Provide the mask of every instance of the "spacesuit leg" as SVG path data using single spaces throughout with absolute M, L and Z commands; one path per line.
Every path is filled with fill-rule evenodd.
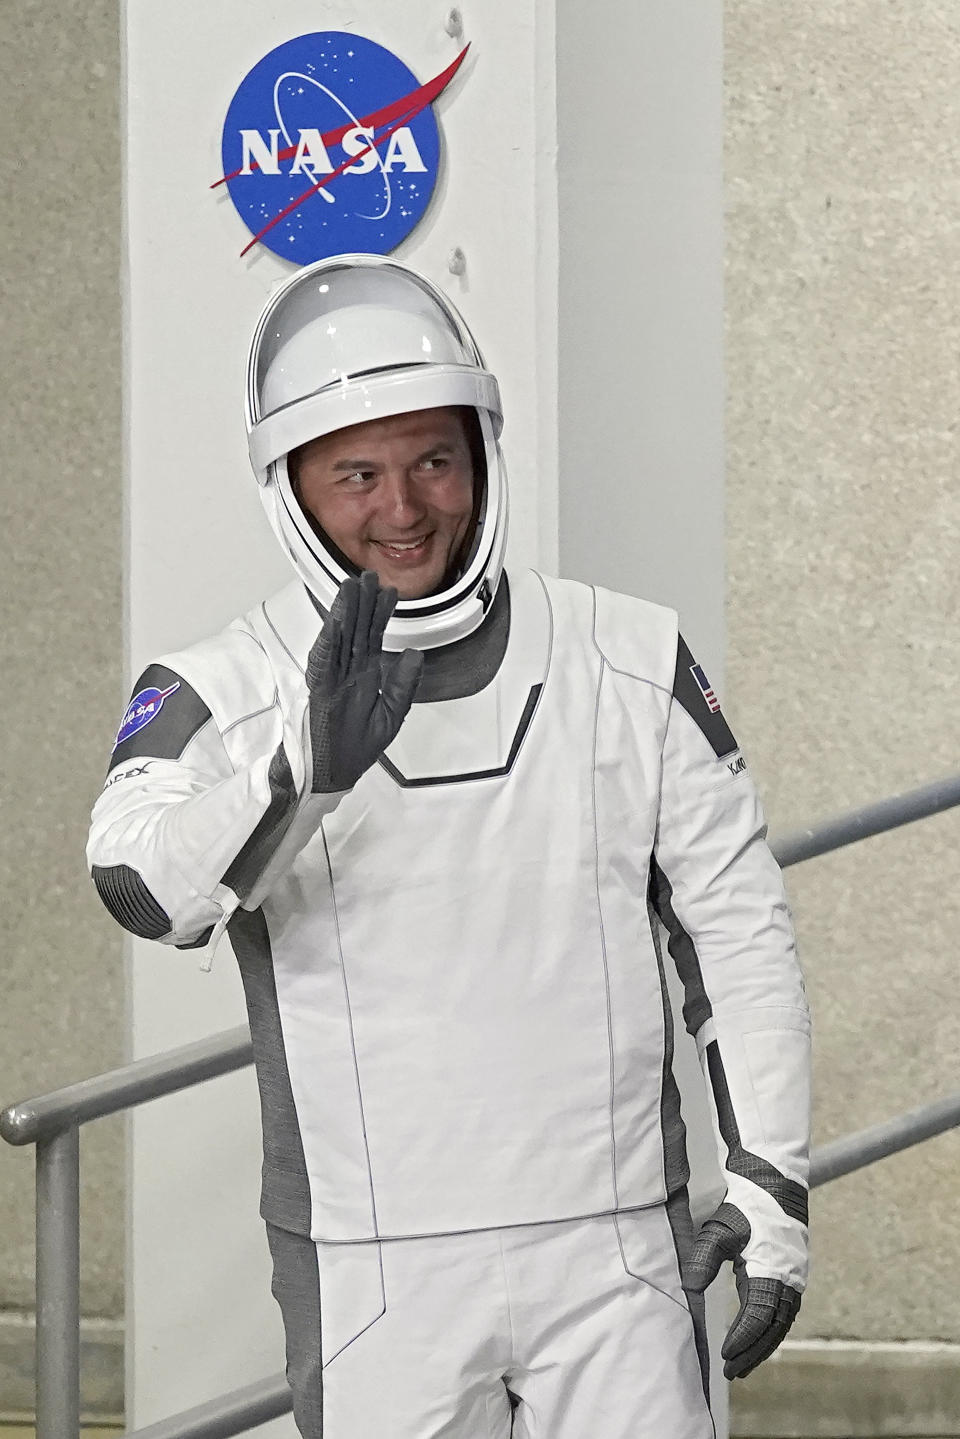
M 665 1205 L 606 1216 L 503 1232 L 504 1258 L 515 1331 L 517 1361 L 506 1377 L 510 1390 L 521 1398 L 512 1433 L 518 1439 L 661 1439 L 715 1439 L 698 1349 L 696 1324 L 681 1286 L 677 1250 Z
M 274 1230 L 270 1241 L 275 1263 L 273 1290 L 282 1310 L 287 1333 L 288 1379 L 294 1392 L 294 1414 L 304 1439 L 423 1439 L 510 1439 L 511 1405 L 503 1376 L 510 1359 L 510 1336 L 498 1242 L 490 1231 L 378 1242 L 319 1244 Z

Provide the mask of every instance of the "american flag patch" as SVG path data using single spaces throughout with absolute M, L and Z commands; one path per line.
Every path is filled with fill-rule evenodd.
M 699 664 L 690 665 L 690 671 L 704 696 L 706 702 L 711 713 L 719 713 L 721 708 L 719 701 L 711 687 L 703 670 Z

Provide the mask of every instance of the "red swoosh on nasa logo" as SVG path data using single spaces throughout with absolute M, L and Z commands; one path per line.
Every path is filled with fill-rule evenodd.
M 132 708 L 134 703 L 144 691 L 140 691 L 131 702 L 124 716 L 113 747 L 113 753 L 123 741 L 122 737 L 125 729 L 135 720 L 139 720 L 150 711 L 149 717 L 139 728 L 143 727 L 158 715 L 165 700 L 180 688 L 181 681 L 177 682 L 165 690 L 159 692 L 148 703 L 139 705 L 137 709 Z
M 333 171 L 292 201 L 261 230 L 257 233 L 241 252 L 241 257 L 245 256 L 262 238 L 313 195 L 328 185 L 370 151 L 383 145 L 400 128 L 411 121 L 429 104 L 436 100 L 457 73 L 470 47 L 469 42 L 454 62 L 436 77 L 408 95 L 360 120 L 363 128 L 374 128 L 386 120 L 395 119 L 396 123 Z M 321 137 L 325 145 L 339 142 L 347 132 L 354 127 L 350 124 L 325 133 Z M 290 147 L 278 153 L 278 158 L 290 158 L 296 154 L 296 147 Z M 240 174 L 238 170 L 216 182 L 212 188 Z
M 166 689 L 159 692 L 145 704 L 141 704 L 128 718 L 139 717 L 156 706 L 161 707 L 164 701 L 180 688 L 180 681 Z M 128 723 L 129 719 L 125 717 L 121 730 Z

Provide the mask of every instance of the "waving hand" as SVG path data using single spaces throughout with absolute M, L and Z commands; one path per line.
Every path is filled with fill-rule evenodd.
M 423 653 L 409 648 L 396 657 L 382 652 L 383 634 L 398 597 L 395 588 L 381 589 L 374 570 L 344 581 L 308 657 L 306 676 L 310 699 L 310 725 L 313 759 L 313 793 L 332 793 L 350 789 L 395 738 L 413 702 L 423 666 Z

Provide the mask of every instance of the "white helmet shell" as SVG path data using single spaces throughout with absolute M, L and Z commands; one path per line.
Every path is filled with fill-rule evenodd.
M 271 297 L 256 326 L 247 364 L 246 417 L 250 455 L 266 514 L 298 576 L 327 611 L 350 571 L 311 525 L 291 487 L 287 464 L 289 452 L 317 437 L 373 419 L 436 407 L 469 406 L 478 414 L 486 461 L 485 485 L 475 536 L 464 568 L 445 590 L 420 599 L 400 600 L 387 627 L 384 644 L 390 650 L 439 647 L 466 636 L 479 626 L 500 582 L 506 541 L 507 503 L 506 473 L 499 445 L 502 417 L 499 389 L 462 317 L 442 292 L 426 278 L 392 260 L 368 255 L 346 255 L 320 261 L 297 272 Z

